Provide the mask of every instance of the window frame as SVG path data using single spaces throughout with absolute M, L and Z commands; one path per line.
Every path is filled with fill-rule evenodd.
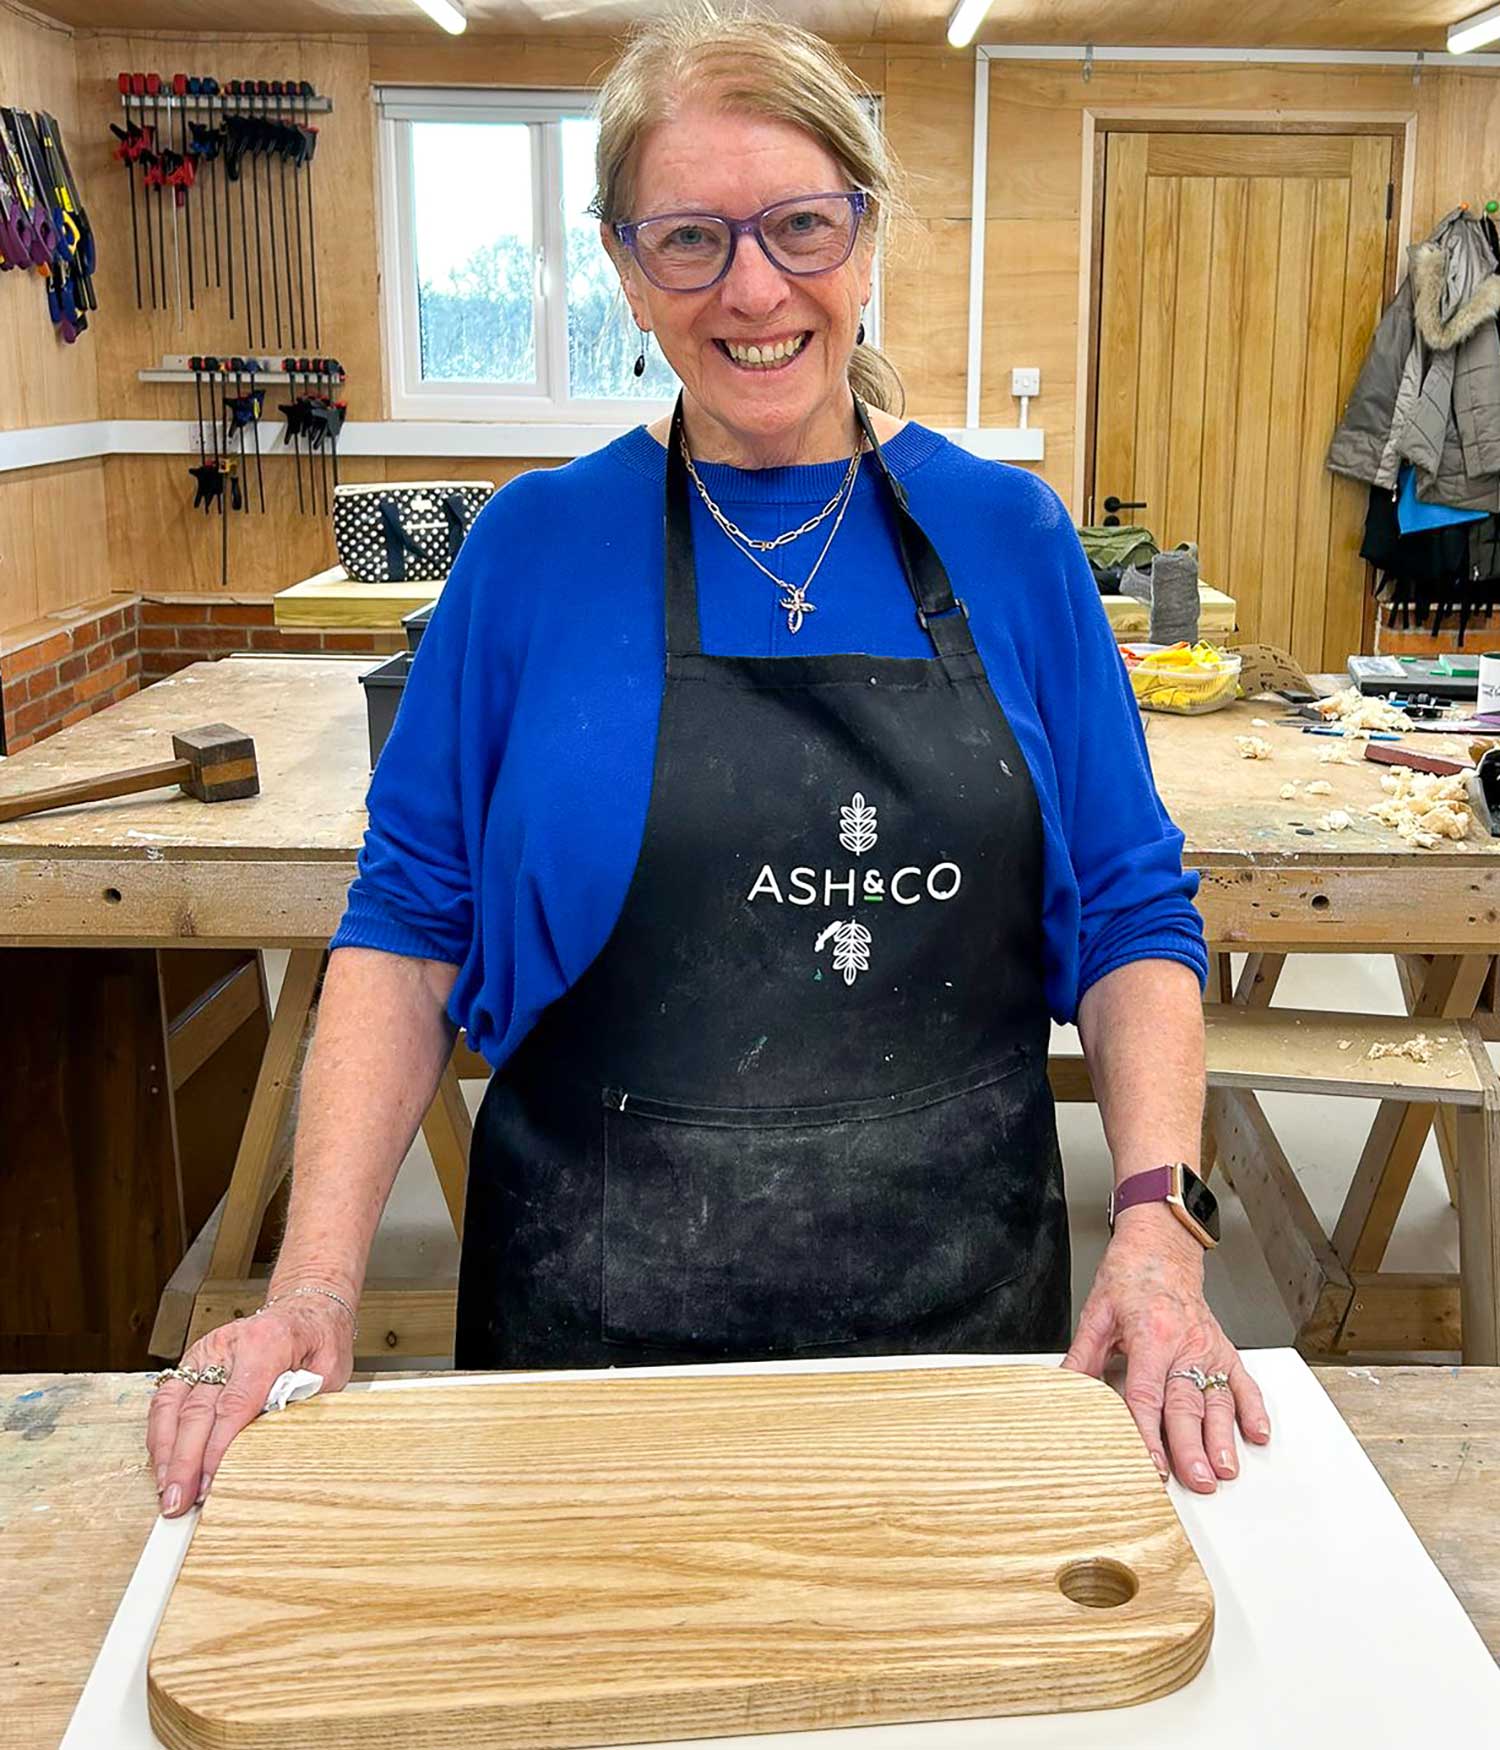
M 461 421 L 623 427 L 649 422 L 671 411 L 673 399 L 569 397 L 561 120 L 593 111 L 598 93 L 589 89 L 431 88 L 380 86 L 375 92 L 380 174 L 380 299 L 390 417 L 397 421 Z M 422 378 L 412 179 L 411 125 L 424 122 L 525 124 L 531 130 L 533 175 L 533 304 L 537 375 L 531 386 Z M 870 303 L 864 315 L 868 340 L 879 345 L 882 251 L 877 251 Z

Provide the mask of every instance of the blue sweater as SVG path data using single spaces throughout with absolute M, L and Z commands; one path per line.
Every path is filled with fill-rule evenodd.
M 425 634 L 368 796 L 370 825 L 334 947 L 359 946 L 457 964 L 448 1013 L 495 1068 L 505 1062 L 543 1011 L 581 976 L 613 932 L 642 843 L 663 687 L 663 514 L 665 449 L 641 426 L 592 455 L 515 478 L 477 518 Z M 1035 475 L 975 457 L 914 422 L 886 445 L 887 459 L 970 610 L 973 633 L 993 687 L 1029 764 L 1045 830 L 1043 916 L 1047 993 L 1055 1018 L 1070 1021 L 1089 985 L 1133 959 L 1172 958 L 1206 976 L 1206 951 L 1177 832 L 1156 796 L 1138 714 L 1095 584 L 1063 504 Z M 896 554 L 888 496 L 866 456 L 844 521 L 810 594 L 817 608 L 793 639 L 773 585 L 739 554 L 691 495 L 703 646 L 708 654 L 774 656 L 845 651 L 892 657 L 930 657 Z M 745 532 L 764 539 L 809 517 L 839 488 L 845 462 L 753 470 L 701 465 L 707 488 Z M 773 571 L 801 580 L 821 547 L 828 525 L 763 557 Z

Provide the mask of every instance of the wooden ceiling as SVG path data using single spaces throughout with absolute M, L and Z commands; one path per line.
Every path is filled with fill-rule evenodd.
M 1063 0 L 996 0 L 979 40 L 988 43 L 1379 49 L 1443 51 L 1447 26 L 1483 8 L 1484 0 L 1259 0 L 1253 5 L 1228 5 L 1219 0 Z M 32 0 L 39 10 L 76 26 L 125 31 L 253 32 L 258 34 L 434 31 L 412 0 L 260 0 L 242 9 L 216 0 Z M 941 45 L 953 0 L 781 0 L 774 10 L 840 43 L 874 40 Z M 550 37 L 615 35 L 658 8 L 641 0 L 462 0 L 475 32 Z

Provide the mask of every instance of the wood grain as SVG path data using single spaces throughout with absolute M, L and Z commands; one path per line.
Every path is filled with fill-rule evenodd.
M 499 1750 L 1128 1705 L 1170 1692 L 1199 1670 L 1212 1640 L 1213 1596 L 1122 1401 L 1104 1384 L 1047 1366 L 812 1376 L 570 1380 L 333 1398 L 252 1426 L 223 1464 L 155 1640 L 149 1667 L 150 1721 L 169 1750 L 316 1742 L 328 1748 L 481 1744 Z M 1091 1607 L 1063 1594 L 1064 1575 L 1122 1567 L 1129 1601 Z

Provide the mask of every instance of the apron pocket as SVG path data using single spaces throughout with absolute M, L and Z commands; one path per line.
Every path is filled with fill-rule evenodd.
M 731 1108 L 692 1106 L 605 1090 L 601 1310 L 605 1339 L 723 1353 L 783 1351 L 886 1333 L 1000 1287 L 1026 1270 L 1042 1222 L 1053 1157 L 1053 1111 L 1044 1052 L 1010 1053 L 1004 1059 L 893 1097 L 800 1108 Z

